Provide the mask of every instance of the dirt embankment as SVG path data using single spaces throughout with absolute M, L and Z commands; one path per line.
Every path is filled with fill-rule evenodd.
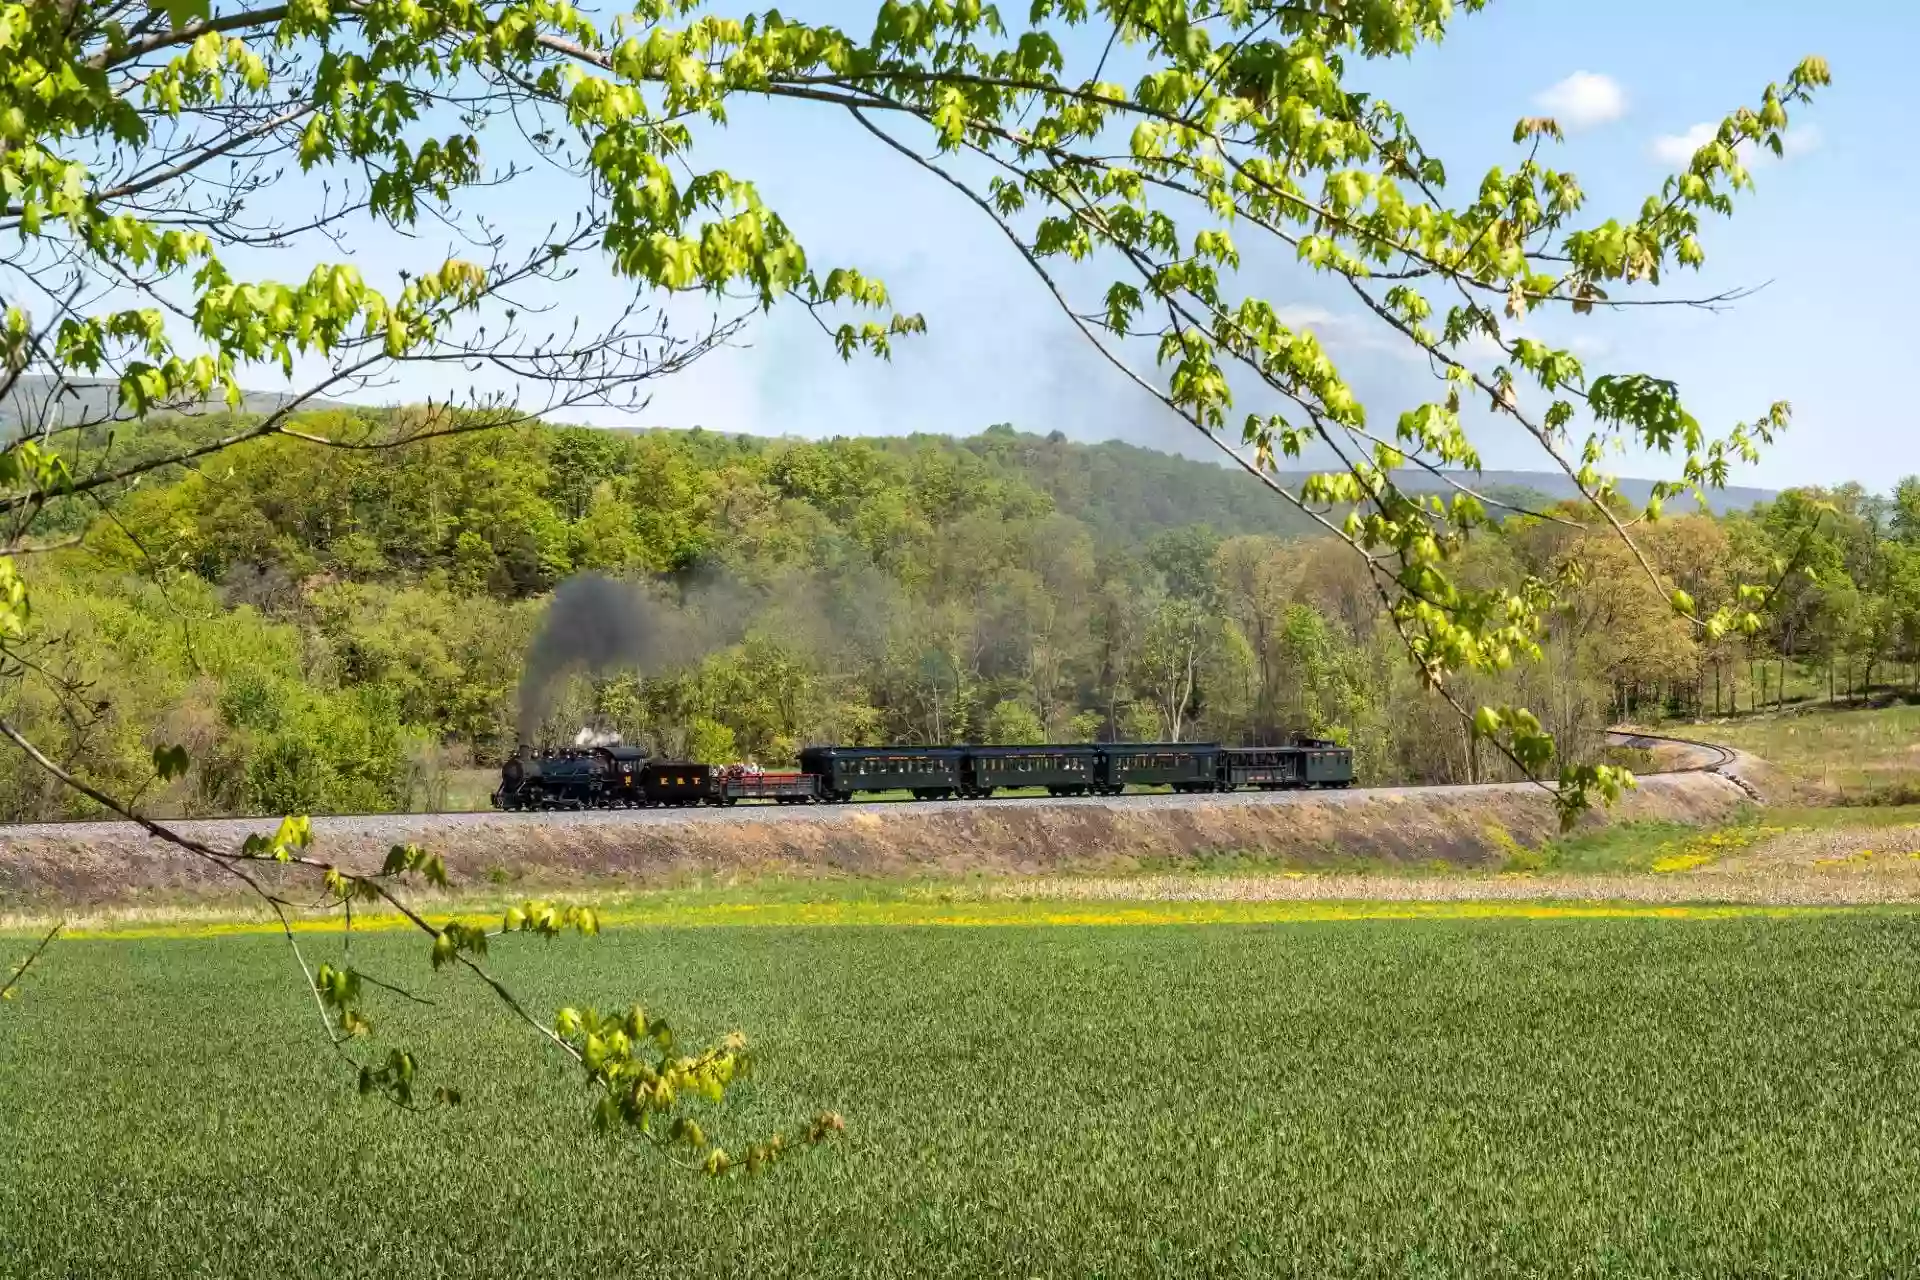
M 591 815 L 595 820 L 530 820 L 523 815 L 316 820 L 317 853 L 355 868 L 375 868 L 393 842 L 418 842 L 441 854 L 455 883 L 559 888 L 589 880 L 642 887 L 716 876 L 768 874 L 942 875 L 1172 870 L 1206 855 L 1253 854 L 1304 869 L 1334 870 L 1361 860 L 1417 867 L 1439 861 L 1462 867 L 1498 867 L 1517 844 L 1535 846 L 1558 830 L 1551 799 L 1536 787 L 1485 787 L 1286 795 L 1277 799 L 1194 797 L 1159 805 L 1090 802 L 828 807 L 781 811 L 778 821 L 712 821 L 718 810 L 680 820 L 619 821 L 619 815 Z M 231 898 L 245 890 L 221 869 L 125 827 L 91 825 L 64 831 L 46 827 L 0 836 L 0 910 L 66 905 L 99 906 Z M 1648 777 L 1612 811 L 1587 823 L 1659 819 L 1706 823 L 1726 818 L 1749 798 L 1728 779 L 1704 772 Z M 238 844 L 227 823 L 221 833 L 195 832 L 215 845 Z

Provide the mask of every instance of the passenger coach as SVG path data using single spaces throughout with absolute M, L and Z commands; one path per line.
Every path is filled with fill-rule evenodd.
M 1354 782 L 1351 750 L 1327 739 L 1299 738 L 1288 746 L 1228 747 L 1210 743 L 1041 744 L 992 746 L 807 747 L 800 752 L 799 772 L 769 773 L 747 765 L 718 766 L 648 757 L 637 749 L 620 745 L 535 751 L 524 748 L 503 765 L 501 785 L 491 798 L 496 808 L 515 810 L 725 805 L 751 799 L 784 803 L 846 802 L 860 795 L 904 791 L 916 799 L 987 798 L 1006 791 L 1042 789 L 1055 796 L 1120 795 L 1129 787 L 1168 787 L 1183 794 L 1243 789 L 1345 788 Z

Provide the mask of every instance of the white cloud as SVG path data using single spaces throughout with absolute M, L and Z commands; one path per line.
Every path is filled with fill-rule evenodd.
M 1655 138 L 1651 148 L 1654 158 L 1675 168 L 1682 168 L 1689 164 L 1695 152 L 1714 138 L 1718 129 L 1718 124 L 1702 122 L 1677 135 L 1662 135 Z M 1795 129 L 1791 128 L 1782 134 L 1782 160 L 1790 160 L 1816 150 L 1824 143 L 1824 136 L 1817 125 L 1808 124 Z M 1750 167 L 1775 161 L 1771 150 L 1744 140 L 1736 145 L 1736 155 L 1742 165 Z
M 1285 304 L 1275 308 L 1276 318 L 1289 328 L 1313 333 L 1331 353 L 1363 351 L 1385 352 L 1407 360 L 1420 361 L 1426 359 L 1415 345 L 1393 329 L 1386 321 L 1367 313 L 1340 314 L 1311 304 Z
M 1304 304 L 1284 304 L 1274 308 L 1276 318 L 1283 324 L 1292 329 L 1306 328 L 1311 329 L 1339 327 L 1347 322 L 1346 318 L 1336 316 L 1325 308 Z
M 1584 361 L 1604 359 L 1613 353 L 1613 344 L 1603 335 L 1593 332 L 1583 323 L 1574 327 L 1587 330 L 1582 332 L 1563 331 L 1547 334 L 1530 325 L 1523 326 L 1503 318 L 1500 341 L 1481 331 L 1475 331 L 1452 353 L 1465 363 L 1478 368 L 1488 368 L 1501 363 L 1513 363 L 1509 351 L 1520 339 L 1533 339 L 1553 349 L 1564 349 Z
M 1627 111 L 1627 98 L 1621 86 L 1609 76 L 1581 70 L 1534 96 L 1535 104 L 1547 111 L 1566 129 L 1582 129 L 1619 120 Z
M 1809 124 L 1794 128 L 1790 128 L 1782 136 L 1784 158 L 1791 158 L 1809 153 L 1820 148 L 1824 142 L 1824 135 L 1817 125 Z
M 1687 165 L 1695 153 L 1714 138 L 1718 127 L 1714 124 L 1702 122 L 1693 126 L 1683 133 L 1676 135 L 1663 135 L 1656 137 L 1652 145 L 1652 152 L 1655 158 L 1676 168 Z

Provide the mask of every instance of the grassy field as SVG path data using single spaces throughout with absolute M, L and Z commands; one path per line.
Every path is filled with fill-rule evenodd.
M 717 1128 L 736 1140 L 829 1106 L 848 1117 L 844 1141 L 755 1182 L 712 1185 L 589 1132 L 583 1094 L 564 1070 L 458 981 L 427 979 L 437 1010 L 393 1009 L 432 1078 L 465 1086 L 469 1102 L 456 1112 L 411 1117 L 356 1099 L 315 1037 L 283 947 L 268 938 L 77 940 L 57 947 L 0 1027 L 0 1275 L 575 1276 L 590 1274 L 781 1275 L 1848 1275 L 1896 1273 L 1920 1252 L 1920 1064 L 1919 918 L 1895 913 L 1786 914 L 1692 911 L 1675 918 L 1453 919 L 1117 928 L 800 927 L 642 930 L 500 951 L 497 965 L 537 1006 L 642 1001 L 694 1031 L 746 1030 L 765 1056 Z M 411 974 L 424 969 L 419 943 L 385 934 L 355 947 Z
M 1715 722 L 1691 731 L 1692 735 L 1752 752 L 1793 780 L 1805 799 L 1865 803 L 1913 803 L 1920 800 L 1920 707 L 1897 704 L 1889 707 L 1834 710 L 1821 709 Z

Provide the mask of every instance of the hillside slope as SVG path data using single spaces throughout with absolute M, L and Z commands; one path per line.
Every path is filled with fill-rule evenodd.
M 1369 781 L 1471 781 L 1503 776 L 1414 679 L 1356 558 L 1248 475 L 1119 443 L 1088 445 L 996 427 L 970 438 L 792 440 L 687 431 L 531 427 L 446 435 L 398 449 L 324 449 L 294 439 L 260 440 L 222 453 L 218 466 L 150 472 L 104 516 L 84 495 L 57 500 L 39 532 L 85 533 L 82 544 L 29 562 L 36 626 L 71 658 L 57 677 L 0 684 L 0 710 L 61 758 L 87 758 L 101 786 L 130 794 L 150 784 L 154 746 L 186 747 L 193 770 L 147 798 L 157 811 L 202 814 L 440 807 L 460 769 L 594 724 L 668 755 L 785 764 L 806 742 L 1017 742 L 1130 738 L 1272 742 L 1296 731 L 1347 738 Z M 1613 621 L 1614 649 L 1568 654 L 1551 701 L 1575 755 L 1594 747 L 1609 688 L 1670 650 L 1653 622 L 1630 634 Z M 72 437 L 75 472 L 170 456 L 240 425 L 217 412 Z M 583 645 L 528 664 L 557 587 L 586 572 L 624 580 L 607 598 L 619 627 L 567 624 Z M 0 819 L 86 813 L 40 773 L 0 753 Z M 1472 548 L 1488 577 L 1551 573 L 1565 540 L 1520 534 Z M 333 408 L 301 417 L 313 435 L 422 430 L 420 412 Z M 1726 531 L 1669 523 L 1716 570 L 1728 563 Z M 614 632 L 642 639 L 605 654 L 585 641 Z M 1487 699 L 1536 698 L 1516 674 Z

